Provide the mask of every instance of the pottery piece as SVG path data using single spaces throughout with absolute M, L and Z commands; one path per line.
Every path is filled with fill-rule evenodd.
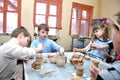
M 43 63 L 47 63 L 47 59 L 43 59 L 42 61 Z
M 36 61 L 34 63 L 33 61 L 32 68 L 36 70 L 41 69 L 41 63 Z
M 92 63 L 97 67 L 98 67 L 99 61 L 95 60 L 92 60 Z
M 77 76 L 75 76 L 70 79 L 71 80 L 81 80 L 81 78 Z
M 75 64 L 75 65 L 80 63 L 82 62 L 78 59 L 74 58 L 75 59 L 72 59 L 73 64 Z
M 86 55 L 85 58 L 86 60 L 90 60 L 90 57 Z
M 93 77 L 90 77 L 90 80 L 97 80 Z
M 84 76 L 83 75 L 84 69 L 82 66 L 78 66 L 80 67 L 77 67 L 76 75 L 80 77 Z
M 75 54 L 74 53 L 72 57 L 75 58 L 80 58 L 81 55 L 76 53 Z
M 61 56 L 57 55 L 56 60 L 56 64 L 59 66 L 64 66 L 64 65 L 66 62 L 66 57 L 65 56 Z
M 36 61 L 38 62 L 42 62 L 42 58 L 43 60 L 42 55 L 43 54 L 37 54 L 36 57 Z
M 50 62 L 55 64 L 56 62 L 56 57 L 53 57 L 49 58 Z
M 84 63 L 83 61 L 81 62 L 79 62 L 79 63 L 75 65 L 75 68 L 79 67 L 83 67 Z
M 92 60 L 93 66 L 94 64 L 97 68 L 98 67 L 99 61 L 95 60 Z M 93 76 L 92 78 L 92 74 L 90 80 L 96 80 Z
M 56 56 L 53 54 L 48 54 L 48 56 L 47 54 L 48 58 L 51 58 Z

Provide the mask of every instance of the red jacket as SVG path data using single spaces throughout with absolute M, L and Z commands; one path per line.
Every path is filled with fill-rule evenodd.
M 120 60 L 120 53 L 119 53 L 116 58 L 116 60 Z

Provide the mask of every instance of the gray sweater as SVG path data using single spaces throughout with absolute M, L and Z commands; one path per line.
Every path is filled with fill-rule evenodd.
M 20 46 L 18 40 L 15 38 L 11 38 L 8 42 L 4 43 L 1 47 L 0 45 L 0 80 L 10 80 L 14 74 L 16 69 L 17 61 L 18 58 L 22 58 L 31 56 L 35 56 L 35 50 L 34 49 Z
M 115 61 L 112 65 L 112 67 L 104 70 L 99 73 L 99 76 L 104 80 L 120 80 L 120 61 Z

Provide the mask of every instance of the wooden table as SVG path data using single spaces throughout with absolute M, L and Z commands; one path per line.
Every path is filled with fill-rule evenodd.
M 41 69 L 37 71 L 31 68 L 31 64 L 36 60 L 31 60 L 26 63 L 28 64 L 24 64 L 25 80 L 70 80 L 70 79 L 73 75 L 71 74 L 76 72 L 75 66 L 74 68 L 74 65 L 71 64 L 69 60 L 70 60 L 70 59 L 73 54 L 73 52 L 65 52 L 65 54 L 67 57 L 67 62 L 63 67 L 59 67 L 55 64 L 50 63 L 49 59 L 47 63 L 42 63 L 42 69 Z M 91 61 L 92 60 L 94 59 L 92 57 L 91 59 L 91 60 L 85 60 L 84 61 L 84 66 L 83 64 L 84 68 L 84 74 L 82 78 L 83 80 L 87 80 L 90 76 L 89 68 L 91 63 Z M 99 67 L 104 68 L 110 67 L 110 65 L 101 61 L 100 60 Z M 43 53 L 43 58 L 47 58 L 47 53 Z M 79 54 L 83 55 L 81 53 L 77 53 Z M 48 74 L 45 74 L 46 73 Z M 44 74 L 46 75 L 43 75 Z

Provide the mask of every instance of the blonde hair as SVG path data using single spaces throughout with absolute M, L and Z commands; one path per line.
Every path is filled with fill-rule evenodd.
M 113 27 L 120 31 L 120 12 L 118 12 L 118 13 L 114 15 L 112 19 Z

